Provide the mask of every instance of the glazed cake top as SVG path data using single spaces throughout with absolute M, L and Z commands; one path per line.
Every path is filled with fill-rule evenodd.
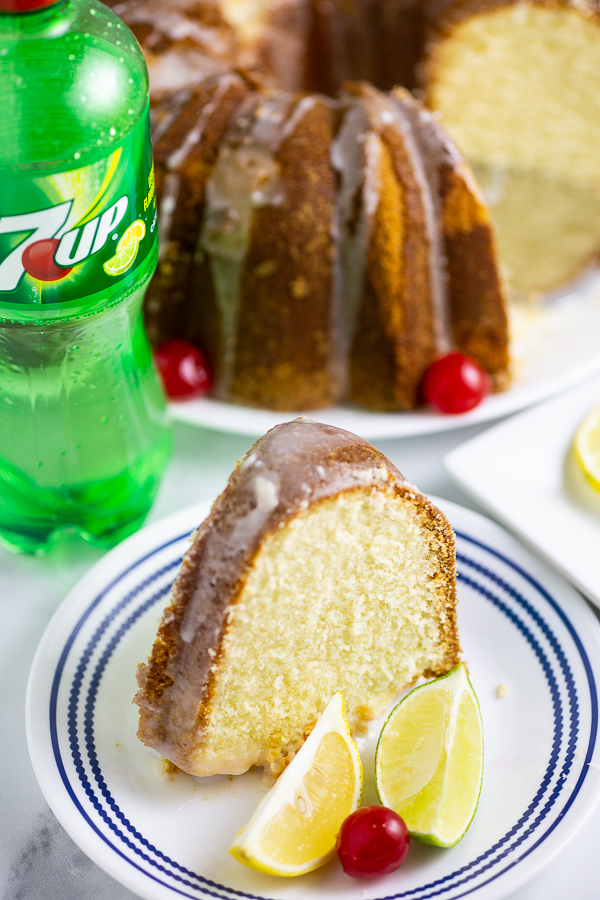
M 275 427 L 257 442 L 240 462 L 231 476 L 226 491 L 218 498 L 208 519 L 198 534 L 195 544 L 203 546 L 198 582 L 181 625 L 181 637 L 184 642 L 192 642 L 203 617 L 203 611 L 212 606 L 218 596 L 223 596 L 223 579 L 238 573 L 265 534 L 273 532 L 298 512 L 316 502 L 353 488 L 389 484 L 408 485 L 403 475 L 383 454 L 365 440 L 341 429 L 302 417 L 289 423 Z

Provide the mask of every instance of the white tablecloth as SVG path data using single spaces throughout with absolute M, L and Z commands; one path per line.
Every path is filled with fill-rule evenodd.
M 39 639 L 60 600 L 101 554 L 81 542 L 55 551 L 46 558 L 15 556 L 0 548 L 0 607 L 1 611 L 0 688 L 3 726 L 0 749 L 0 900 L 126 900 L 135 896 L 88 860 L 62 829 L 47 806 L 34 777 L 27 752 L 24 718 L 25 693 L 29 668 Z M 253 442 L 249 439 L 175 424 L 175 450 L 149 521 L 153 521 L 192 503 L 213 498 L 222 488 L 235 462 Z M 598 900 L 600 896 L 598 849 L 600 845 L 600 808 L 567 848 L 535 878 L 511 896 L 511 900 Z M 442 470 L 441 461 L 448 451 L 487 427 L 481 426 L 420 438 L 376 442 L 412 483 L 427 493 L 433 493 L 480 511 L 475 504 L 454 486 Z

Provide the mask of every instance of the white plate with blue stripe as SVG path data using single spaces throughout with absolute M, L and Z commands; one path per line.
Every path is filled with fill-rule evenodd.
M 463 654 L 482 708 L 485 743 L 485 770 L 480 804 L 471 828 L 457 847 L 447 850 L 412 843 L 407 863 L 396 873 L 374 881 L 355 881 L 344 874 L 336 861 L 299 879 L 281 879 L 256 873 L 238 864 L 226 853 L 235 833 L 246 822 L 264 792 L 260 772 L 201 779 L 182 774 L 166 775 L 158 755 L 135 738 L 137 709 L 133 704 L 136 665 L 147 656 L 190 533 L 208 513 L 206 504 L 186 509 L 137 533 L 101 559 L 71 592 L 53 618 L 41 642 L 30 675 L 26 713 L 29 748 L 36 776 L 51 808 L 70 835 L 90 858 L 133 892 L 149 900 L 220 898 L 227 900 L 278 900 L 325 896 L 347 900 L 406 898 L 410 900 L 493 900 L 513 892 L 561 851 L 589 816 L 600 796 L 600 749 L 597 744 L 600 665 L 600 624 L 578 594 L 499 526 L 450 502 L 435 500 L 447 514 L 457 534 L 459 623 Z M 372 763 L 379 722 L 360 743 L 365 769 L 365 803 L 375 802 Z

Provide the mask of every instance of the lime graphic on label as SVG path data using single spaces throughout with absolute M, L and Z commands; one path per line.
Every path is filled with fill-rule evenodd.
M 112 276 L 117 276 L 122 274 L 130 268 L 136 258 L 140 242 L 144 238 L 146 230 L 144 222 L 140 218 L 131 224 L 122 235 L 118 243 L 115 255 L 102 265 L 106 273 Z

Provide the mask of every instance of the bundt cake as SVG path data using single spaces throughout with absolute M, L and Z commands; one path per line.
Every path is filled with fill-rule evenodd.
M 396 692 L 422 676 L 444 675 L 456 664 L 458 651 L 455 608 L 455 554 L 452 530 L 444 516 L 371 444 L 345 431 L 302 418 L 273 429 L 256 443 L 237 466 L 185 556 L 148 661 L 138 667 L 139 738 L 189 774 L 239 773 L 256 764 L 278 772 L 301 744 L 335 691 L 343 693 L 351 728 L 381 712 Z
M 600 15 L 597 0 L 268 0 L 121 0 L 114 7 L 125 17 L 146 49 L 153 89 L 196 82 L 201 75 L 222 71 L 226 63 L 259 69 L 274 86 L 290 91 L 309 90 L 334 95 L 346 80 L 367 80 L 384 91 L 398 85 L 418 90 L 428 106 L 440 114 L 441 120 L 474 169 L 499 230 L 500 255 L 513 293 L 518 296 L 559 286 L 576 276 L 597 254 L 600 247 L 600 164 L 596 150 L 600 135 Z
M 146 296 L 146 324 L 153 344 L 181 336 L 203 346 L 214 369 L 216 398 L 279 410 L 318 409 L 344 399 L 378 410 L 408 410 L 418 405 L 421 376 L 434 359 L 454 348 L 474 357 L 492 377 L 496 390 L 506 387 L 508 379 L 508 341 L 506 311 L 488 214 L 468 167 L 443 130 L 421 104 L 400 88 L 386 95 L 364 82 L 349 83 L 335 100 L 318 94 L 293 94 L 269 88 L 246 74 L 234 72 L 204 80 L 182 99 L 180 94 L 163 102 L 154 142 L 160 242 L 159 268 Z

